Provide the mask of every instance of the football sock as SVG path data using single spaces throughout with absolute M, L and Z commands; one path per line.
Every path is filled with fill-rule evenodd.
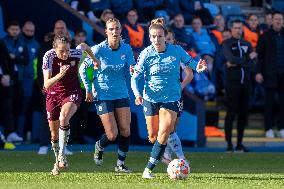
M 69 139 L 70 133 L 70 126 L 69 124 L 65 126 L 61 126 L 60 124 L 59 131 L 59 154 L 64 155 L 65 155 L 65 149 L 67 145 Z
M 164 152 L 166 147 L 166 145 L 160 144 L 157 139 L 156 141 L 152 148 L 151 155 L 151 156 L 147 165 L 147 168 L 151 170 L 153 170 L 155 166 L 156 166 Z
M 170 146 L 172 151 L 176 154 L 179 159 L 185 159 L 185 158 L 182 148 L 181 142 L 177 134 L 175 133 L 177 132 L 173 132 L 173 133 L 169 135 L 168 142 L 169 146 Z
M 167 145 L 165 149 L 164 156 L 165 159 L 171 160 L 172 156 L 171 158 L 172 151 L 171 148 L 169 144 L 169 142 L 168 140 Z
M 130 137 L 125 137 L 120 135 L 119 137 L 118 146 L 118 158 L 117 165 L 119 165 L 123 164 L 126 158 L 127 154 L 127 153 L 129 150 Z
M 98 143 L 98 145 L 100 149 L 101 150 L 102 150 L 110 144 L 111 142 L 112 141 L 108 140 L 107 135 L 104 133 L 101 137 Z
M 51 143 L 54 154 L 55 155 L 56 163 L 58 163 L 59 146 L 58 141 L 58 140 L 51 140 Z

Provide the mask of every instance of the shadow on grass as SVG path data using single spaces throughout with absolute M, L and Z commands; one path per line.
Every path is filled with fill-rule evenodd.
M 191 158 L 190 159 L 192 174 L 194 176 L 210 174 L 210 179 L 215 173 L 217 177 L 221 175 L 221 178 L 226 179 L 244 179 L 240 176 L 226 177 L 231 174 L 238 175 L 250 175 L 246 178 L 251 180 L 253 174 L 283 174 L 284 172 L 283 165 L 284 153 L 270 153 L 252 154 L 254 153 L 239 155 L 230 155 L 222 153 L 193 153 L 186 156 Z M 36 152 L 10 152 L 0 151 L 0 173 L 7 172 L 11 173 L 18 172 L 44 172 L 49 173 L 53 167 L 54 161 L 54 157 L 52 153 L 44 156 L 37 155 Z M 117 155 L 115 152 L 106 152 L 104 155 L 104 164 L 100 166 L 95 165 L 92 153 L 76 153 L 72 156 L 68 156 L 69 168 L 66 172 L 75 173 L 111 173 L 115 174 L 114 169 L 116 163 Z M 146 166 L 149 156 L 149 152 L 130 152 L 126 160 L 126 165 L 132 169 L 135 174 L 141 174 Z M 159 163 L 152 173 L 159 173 L 166 174 L 166 165 Z M 271 179 L 267 175 L 265 179 Z M 118 176 L 122 176 L 119 173 Z M 259 177 L 255 177 L 257 180 Z

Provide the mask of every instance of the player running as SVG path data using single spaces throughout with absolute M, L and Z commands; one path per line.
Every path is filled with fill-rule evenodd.
M 168 164 L 172 161 L 172 153 L 175 153 L 178 158 L 181 159 L 186 159 L 184 155 L 180 139 L 176 132 L 176 128 L 178 123 L 179 123 L 179 119 L 181 115 L 183 107 L 183 101 L 182 96 L 180 100 L 181 106 L 180 111 L 177 115 L 177 119 L 174 126 L 174 131 L 170 133 L 162 160 L 163 163 Z M 193 78 L 193 73 L 191 68 L 182 66 L 181 64 L 180 73 L 180 79 L 182 91 L 192 80 Z M 177 44 L 174 33 L 173 31 L 168 29 L 168 31 L 166 37 L 166 42 L 169 44 Z M 184 77 L 181 76 L 184 74 Z
M 99 115 L 104 127 L 105 133 L 101 137 L 99 141 L 97 141 L 95 147 L 94 160 L 97 165 L 103 165 L 103 154 L 104 148 L 118 139 L 118 155 L 117 164 L 115 167 L 115 171 L 128 173 L 132 171 L 124 163 L 129 149 L 130 137 L 130 127 L 131 117 L 128 91 L 126 83 L 127 76 L 130 77 L 129 70 L 129 66 L 135 63 L 131 47 L 122 41 L 120 36 L 121 34 L 121 26 L 120 21 L 114 18 L 108 20 L 106 23 L 106 31 L 107 39 L 98 45 L 91 47 L 94 54 L 101 61 L 101 67 L 98 69 L 95 77 L 93 83 L 97 93 L 97 101 L 95 102 L 98 116 Z M 93 61 L 90 59 L 86 59 L 80 67 L 80 75 L 86 89 L 86 101 L 90 102 L 94 100 L 91 83 L 86 76 L 86 69 L 91 66 L 93 66 Z
M 53 49 L 46 52 L 43 58 L 43 67 L 42 65 L 44 80 L 44 87 L 46 94 L 46 105 L 47 117 L 51 133 L 51 142 L 56 160 L 54 167 L 51 173 L 53 175 L 60 175 L 59 168 L 67 168 L 68 166 L 67 160 L 65 154 L 65 150 L 70 134 L 70 128 L 69 121 L 76 111 L 80 104 L 81 100 L 81 93 L 78 75 L 78 65 L 84 51 L 86 51 L 98 67 L 99 62 L 94 56 L 89 46 L 83 43 L 78 46 L 77 49 L 70 49 L 70 42 L 69 37 L 60 35 L 55 37 L 53 43 Z
M 134 73 L 131 80 L 131 86 L 135 96 L 135 103 L 139 105 L 143 104 L 144 108 L 144 112 L 146 119 L 148 133 L 150 142 L 154 144 L 152 148 L 151 156 L 147 165 L 143 173 L 142 177 L 148 179 L 154 178 L 152 171 L 160 159 L 164 152 L 167 142 L 169 134 L 174 131 L 174 127 L 180 107 L 181 90 L 180 73 L 180 63 L 184 64 L 185 67 L 189 67 L 200 72 L 206 69 L 206 63 L 203 59 L 197 63 L 178 45 L 166 44 L 166 37 L 167 31 L 163 19 L 159 18 L 152 21 L 149 29 L 151 45 L 142 51 L 138 59 L 138 62 L 134 69 Z M 138 89 L 138 82 L 140 77 L 145 74 L 145 81 L 143 94 L 143 98 Z

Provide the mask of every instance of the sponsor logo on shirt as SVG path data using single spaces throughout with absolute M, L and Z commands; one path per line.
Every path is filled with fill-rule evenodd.
M 169 57 L 164 58 L 163 57 L 162 62 L 166 63 L 170 63 L 176 60 L 177 59 L 173 56 L 169 56 Z

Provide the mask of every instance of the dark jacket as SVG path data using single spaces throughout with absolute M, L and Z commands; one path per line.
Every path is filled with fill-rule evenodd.
M 4 75 L 9 75 L 13 72 L 13 68 L 10 67 L 11 63 L 8 62 L 10 61 L 8 49 L 6 47 L 3 41 L 1 39 L 0 41 L 0 80 L 3 74 Z
M 39 89 L 41 90 L 43 87 L 44 82 L 43 75 L 42 67 L 43 61 L 43 57 L 45 53 L 49 50 L 53 48 L 52 46 L 53 40 L 53 39 L 49 40 L 48 42 L 44 42 L 41 46 L 40 50 L 39 48 L 38 57 L 38 61 L 37 65 L 38 75 L 36 81 L 36 83 Z
M 277 31 L 276 33 L 273 29 L 270 29 L 262 35 L 260 36 L 258 44 L 256 50 L 258 54 L 258 59 L 256 69 L 256 73 L 260 73 L 263 75 L 264 81 L 264 86 L 267 87 L 277 87 L 277 78 L 278 72 L 276 60 L 276 43 L 274 39 L 274 35 L 277 35 Z M 283 28 L 280 32 L 281 35 L 284 35 L 284 31 Z
M 250 43 L 242 39 L 238 39 L 231 37 L 231 38 L 224 41 L 222 45 L 224 55 L 227 61 L 237 66 L 231 67 L 226 69 L 227 72 L 226 77 L 226 83 L 229 84 L 240 84 L 247 83 L 247 85 L 250 81 L 250 72 L 253 65 L 253 61 L 250 59 L 249 54 L 253 51 Z

